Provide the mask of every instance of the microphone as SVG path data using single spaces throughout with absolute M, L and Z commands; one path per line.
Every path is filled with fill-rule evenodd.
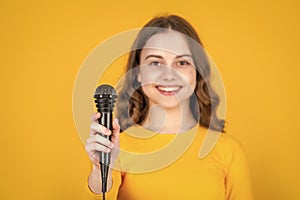
M 105 84 L 98 86 L 97 88 L 94 95 L 97 110 L 100 114 L 101 112 L 101 116 L 98 120 L 99 123 L 107 128 L 112 131 L 113 129 L 112 124 L 114 104 L 115 104 L 117 96 L 115 89 L 112 86 Z M 99 160 L 101 169 L 102 187 L 103 199 L 105 199 L 105 192 L 107 192 L 107 183 L 108 173 L 110 162 L 111 153 L 108 153 L 100 152 L 100 156 Z M 111 141 L 111 134 L 110 136 L 99 133 L 102 136 Z

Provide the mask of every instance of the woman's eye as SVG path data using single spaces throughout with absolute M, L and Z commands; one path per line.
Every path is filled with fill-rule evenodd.
M 161 64 L 161 63 L 157 61 L 154 61 L 149 64 L 152 66 L 160 66 Z
M 190 65 L 190 63 L 186 61 L 180 61 L 179 60 L 178 65 L 182 66 L 186 65 Z

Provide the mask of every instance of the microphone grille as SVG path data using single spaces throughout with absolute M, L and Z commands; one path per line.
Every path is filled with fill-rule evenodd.
M 102 84 L 104 85 L 100 85 L 99 88 L 98 86 L 95 92 L 95 96 L 98 95 L 106 95 L 104 96 L 108 95 L 117 96 L 117 94 L 115 90 L 112 86 L 106 84 Z
M 105 85 L 100 85 L 96 90 L 94 96 L 96 105 L 98 112 L 112 112 L 116 101 L 117 95 L 115 90 L 112 86 L 104 84 Z

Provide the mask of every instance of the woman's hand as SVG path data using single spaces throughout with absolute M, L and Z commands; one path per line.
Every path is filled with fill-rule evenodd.
M 119 139 L 120 127 L 117 119 L 113 119 L 113 131 L 111 132 L 110 130 L 103 126 L 98 123 L 98 119 L 100 118 L 101 114 L 97 112 L 92 115 L 91 120 L 92 121 L 90 131 L 90 137 L 87 139 L 86 144 L 86 151 L 92 163 L 98 168 L 100 167 L 99 160 L 99 151 L 107 153 L 111 152 L 111 166 L 113 165 L 118 155 L 119 151 Z M 111 140 L 111 141 L 103 137 L 99 134 L 97 133 L 100 133 L 106 135 L 112 135 Z
M 91 122 L 90 135 L 86 142 L 86 151 L 90 159 L 93 164 L 93 167 L 88 180 L 89 188 L 95 193 L 100 194 L 102 190 L 102 186 L 101 173 L 99 159 L 100 153 L 98 152 L 103 152 L 107 153 L 111 152 L 111 163 L 110 167 L 112 167 L 114 164 L 119 152 L 119 139 L 120 127 L 117 119 L 113 119 L 113 130 L 112 132 L 108 129 L 97 122 L 101 115 L 102 114 L 98 113 L 94 113 L 91 118 L 92 124 Z M 112 170 L 109 170 L 107 185 L 108 192 L 112 186 Z M 111 135 L 112 142 L 98 134 L 99 133 L 106 135 Z

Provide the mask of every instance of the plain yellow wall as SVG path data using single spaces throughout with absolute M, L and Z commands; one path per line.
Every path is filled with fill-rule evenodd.
M 62 200 L 69 199 L 80 199 L 81 195 L 90 167 L 83 145 L 77 134 L 72 115 L 72 96 L 73 84 L 81 64 L 93 48 L 110 36 L 129 29 L 138 28 L 155 15 L 168 12 L 181 15 L 191 22 L 198 31 L 208 51 L 218 66 L 224 80 L 227 96 L 227 132 L 235 136 L 245 147 L 249 158 L 255 197 L 259 200 L 285 200 L 300 199 L 299 124 L 300 101 L 299 78 L 300 66 L 299 57 L 300 33 L 299 29 L 300 7 L 297 0 L 242 1 L 238 0 L 224 1 L 209 0 L 203 1 L 164 1 L 160 0 L 146 1 L 94 1 L 0 1 L 0 104 L 1 108 L 0 183 L 0 199 Z

